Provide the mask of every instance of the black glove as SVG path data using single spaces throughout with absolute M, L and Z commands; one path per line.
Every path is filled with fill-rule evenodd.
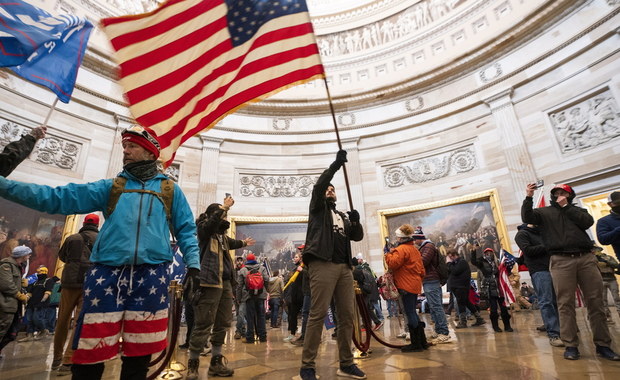
M 193 294 L 200 286 L 200 280 L 199 278 L 200 270 L 196 268 L 189 268 L 186 274 L 183 283 L 184 294 L 188 295 Z
M 356 210 L 350 210 L 352 211 L 347 211 L 348 217 L 351 223 L 359 223 L 360 219 L 360 216 L 358 211 Z
M 336 159 L 330 166 L 331 169 L 335 171 L 339 169 L 347 160 L 346 155 L 347 157 L 347 153 L 346 151 L 341 149 L 337 152 Z

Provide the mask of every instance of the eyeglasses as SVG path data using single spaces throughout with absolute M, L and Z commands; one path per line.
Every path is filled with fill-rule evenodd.
M 122 131 L 121 135 L 125 135 L 127 133 L 133 134 L 142 137 L 146 139 L 151 143 L 159 150 L 160 150 L 160 145 L 156 138 L 151 135 L 146 129 L 141 126 L 138 125 L 134 125 Z

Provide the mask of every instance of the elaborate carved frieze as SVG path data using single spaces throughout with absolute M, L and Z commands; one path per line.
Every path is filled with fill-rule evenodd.
M 562 153 L 571 153 L 584 151 L 598 146 L 620 136 L 620 108 L 608 87 L 576 102 L 571 102 L 571 106 L 547 113 Z
M 499 77 L 503 74 L 502 66 L 498 63 L 493 63 L 492 65 L 488 66 L 479 72 L 479 75 L 482 82 L 486 83 L 495 79 Z
M 273 118 L 272 126 L 274 130 L 279 131 L 284 131 L 289 130 L 289 129 L 291 125 L 292 119 L 288 118 L 275 118 L 274 120 Z
M 280 198 L 307 197 L 311 195 L 313 186 L 316 182 L 319 176 L 303 175 L 284 175 L 270 176 L 246 174 L 240 174 L 240 181 L 239 192 L 242 197 L 267 197 Z
M 407 111 L 410 112 L 414 112 L 419 110 L 423 108 L 424 106 L 424 102 L 422 97 L 421 96 L 417 96 L 417 97 L 412 98 L 405 101 L 405 106 Z
M 164 170 L 164 174 L 174 181 L 178 183 L 180 175 L 180 164 L 176 163 L 172 163 L 169 167 Z
M 474 150 L 473 145 L 462 147 L 452 151 L 439 154 L 432 156 L 391 165 L 382 168 L 385 186 L 392 188 L 403 186 L 407 184 L 420 183 L 436 180 L 447 176 L 470 171 L 477 167 L 477 163 Z
M 348 113 L 342 113 L 337 116 L 337 120 L 339 125 L 345 126 L 349 126 L 357 124 L 356 123 L 356 118 L 354 113 L 350 113 L 346 112 Z
M 46 137 L 38 142 L 30 156 L 30 159 L 47 165 L 73 171 L 76 171 L 78 161 L 82 147 L 81 143 L 73 141 L 69 141 L 54 135 L 47 133 Z M 22 135 L 29 133 L 31 129 L 0 118 L 0 150 L 9 143 L 20 139 Z
M 401 38 L 407 38 L 417 31 L 447 15 L 464 2 L 456 0 L 448 1 L 424 0 L 401 12 L 385 19 L 362 27 L 318 37 L 317 42 L 322 56 L 331 57 L 355 53 L 368 49 L 376 48 Z

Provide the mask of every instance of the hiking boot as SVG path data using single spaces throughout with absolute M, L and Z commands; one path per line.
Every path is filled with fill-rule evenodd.
M 62 359 L 54 359 L 52 362 L 51 366 L 51 370 L 56 370 L 60 367 L 62 363 Z
M 49 331 L 50 330 L 44 329 L 39 333 L 38 338 L 41 339 L 49 337 L 51 335 Z
M 64 376 L 71 375 L 72 373 L 71 368 L 71 364 L 64 364 L 60 366 L 57 371 L 57 376 Z
M 199 377 L 198 371 L 199 367 L 199 359 L 189 359 L 188 361 L 187 368 L 188 370 L 186 379 L 189 380 L 197 380 Z
M 611 348 L 605 346 L 601 346 L 597 345 L 596 347 L 596 351 L 597 355 L 603 358 L 613 361 L 620 361 L 620 355 L 616 354 Z
M 438 334 L 437 338 L 433 339 L 431 342 L 435 345 L 439 344 L 448 343 L 450 342 L 451 338 L 449 335 L 439 334 Z
M 208 373 L 209 376 L 229 377 L 234 374 L 234 370 L 228 367 L 227 368 L 228 360 L 222 355 L 216 355 L 212 357 L 209 368 Z
M 241 339 L 242 335 L 240 332 L 235 332 L 234 337 L 234 339 L 238 340 Z
M 580 356 L 580 355 L 579 351 L 577 347 L 566 347 L 564 354 L 564 359 L 571 360 L 578 360 Z
M 303 380 L 317 380 L 315 370 L 314 368 L 301 368 L 300 371 L 300 378 Z
M 358 379 L 365 379 L 367 378 L 364 372 L 363 372 L 354 364 L 349 365 L 351 366 L 342 366 L 338 369 L 337 374 L 338 376 L 351 378 Z
M 554 346 L 555 347 L 563 347 L 565 346 L 560 337 L 555 336 L 557 337 L 550 337 L 549 339 L 550 345 Z

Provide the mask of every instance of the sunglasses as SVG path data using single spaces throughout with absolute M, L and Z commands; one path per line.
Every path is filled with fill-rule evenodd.
M 121 135 L 125 135 L 127 133 L 136 135 L 142 137 L 146 139 L 155 146 L 158 150 L 160 149 L 160 145 L 156 138 L 151 135 L 146 129 L 141 126 L 137 125 L 134 125 L 124 130 Z

